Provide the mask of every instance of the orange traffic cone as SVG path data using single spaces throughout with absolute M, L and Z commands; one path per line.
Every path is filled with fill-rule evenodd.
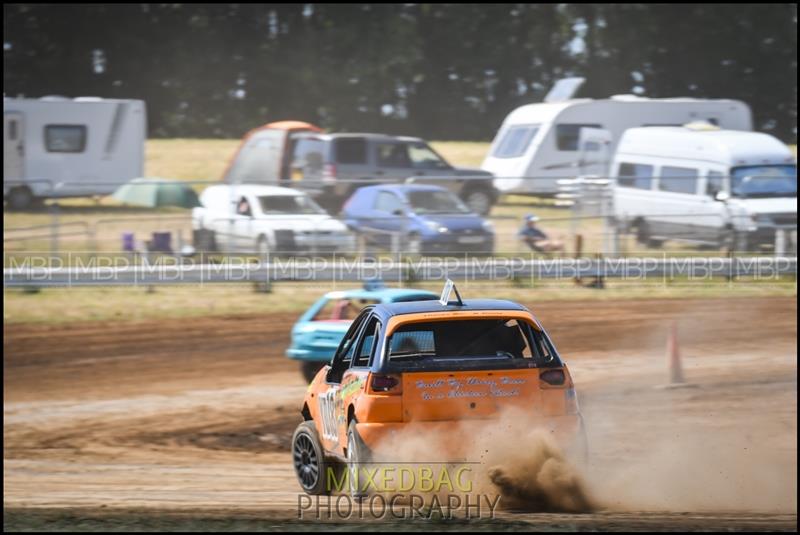
M 683 373 L 677 333 L 677 322 L 673 321 L 671 324 L 667 342 L 667 356 L 669 364 L 670 376 L 670 384 L 685 384 Z

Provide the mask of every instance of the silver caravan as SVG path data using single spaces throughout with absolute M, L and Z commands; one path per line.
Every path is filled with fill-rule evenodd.
M 143 101 L 84 97 L 72 99 L 61 97 L 47 97 L 40 99 L 4 98 L 4 200 L 13 208 L 24 208 L 38 199 L 64 197 L 94 196 L 110 194 L 122 184 L 144 174 L 144 145 L 146 137 L 146 109 Z
M 728 130 L 752 130 L 751 111 L 745 103 L 734 100 L 714 100 L 683 98 L 650 99 L 631 95 L 620 95 L 605 99 L 571 99 L 526 105 L 513 110 L 506 118 L 496 135 L 481 168 L 496 175 L 495 186 L 502 193 L 538 194 L 551 195 L 558 192 L 558 179 L 591 174 L 600 175 L 604 173 L 608 162 L 592 160 L 584 157 L 584 148 L 580 142 L 582 128 L 603 129 L 611 134 L 610 154 L 614 152 L 621 136 L 627 128 L 653 126 L 677 126 L 696 121 L 706 121 Z

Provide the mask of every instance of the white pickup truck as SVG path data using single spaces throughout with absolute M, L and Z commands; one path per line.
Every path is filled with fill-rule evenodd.
M 328 214 L 305 193 L 292 189 L 272 186 L 252 185 L 216 185 L 205 189 L 200 198 L 202 206 L 194 209 L 192 213 L 192 222 L 195 247 L 202 251 L 215 251 L 229 253 L 256 253 L 263 256 L 268 253 L 327 252 L 352 252 L 355 248 L 355 237 L 344 224 Z

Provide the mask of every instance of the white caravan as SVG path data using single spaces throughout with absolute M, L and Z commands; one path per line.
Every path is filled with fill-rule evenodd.
M 711 100 L 684 98 L 651 99 L 630 95 L 619 95 L 606 99 L 574 99 L 525 105 L 512 111 L 503 122 L 482 165 L 482 169 L 495 174 L 495 187 L 503 193 L 551 195 L 558 192 L 558 180 L 587 174 L 603 175 L 608 162 L 586 161 L 580 140 L 582 128 L 603 129 L 611 134 L 610 153 L 614 151 L 621 135 L 627 128 L 649 126 L 678 126 L 695 121 L 706 121 L 725 129 L 752 131 L 751 111 L 745 103 L 733 100 Z
M 144 147 L 146 136 L 146 109 L 143 101 L 83 97 L 72 99 L 61 97 L 47 97 L 39 99 L 4 98 L 4 198 L 12 208 L 24 208 L 36 200 L 45 198 L 89 196 L 110 194 L 123 184 L 144 174 Z
M 611 174 L 614 178 L 614 210 L 617 218 L 625 221 L 634 229 L 640 243 L 657 246 L 664 240 L 678 240 L 748 250 L 775 244 L 777 229 L 783 229 L 785 241 L 797 225 L 797 187 L 796 162 L 790 149 L 775 137 L 761 133 L 723 130 L 705 125 L 687 125 L 686 127 L 634 128 L 626 131 L 619 142 L 611 167 Z

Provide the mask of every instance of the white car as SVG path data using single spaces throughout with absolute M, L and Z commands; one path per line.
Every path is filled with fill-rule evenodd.
M 193 209 L 192 220 L 195 246 L 200 250 L 210 251 L 265 254 L 269 253 L 324 252 L 352 252 L 355 248 L 355 237 L 342 222 L 330 216 L 305 193 L 292 189 L 272 186 L 252 185 L 217 185 L 207 188 L 200 197 L 201 207 Z

